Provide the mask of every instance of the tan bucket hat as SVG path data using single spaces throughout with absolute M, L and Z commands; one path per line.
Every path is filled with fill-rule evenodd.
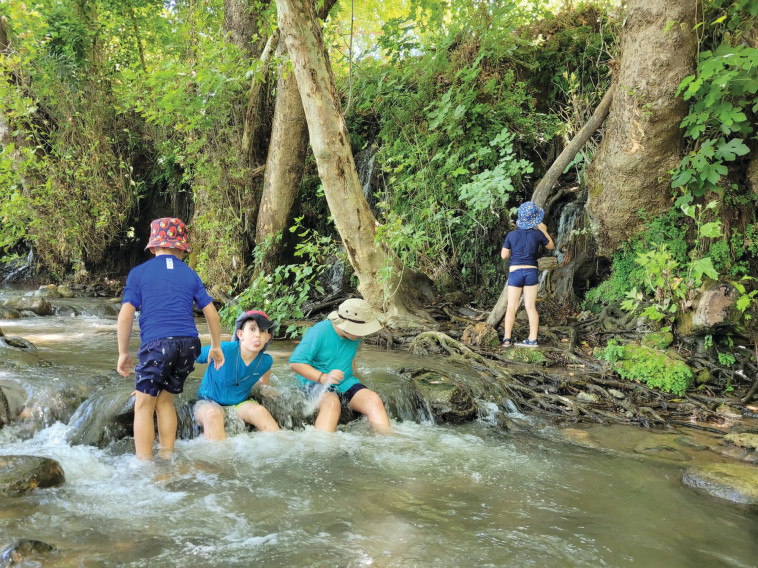
M 361 336 L 365 336 L 383 329 L 381 323 L 377 320 L 374 312 L 370 305 L 364 300 L 359 298 L 353 298 L 344 301 L 337 310 L 329 314 L 328 319 L 332 321 L 334 325 L 338 327 L 343 331 L 352 335 Z

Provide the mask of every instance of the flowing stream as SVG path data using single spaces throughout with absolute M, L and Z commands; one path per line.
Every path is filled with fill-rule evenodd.
M 209 443 L 199 437 L 179 439 L 173 457 L 146 463 L 135 460 L 132 439 L 124 438 L 101 447 L 70 442 L 73 428 L 82 428 L 83 417 L 110 412 L 126 403 L 134 378 L 124 379 L 115 373 L 116 352 L 115 317 L 101 315 L 102 299 L 53 300 L 61 315 L 0 321 L 5 336 L 21 336 L 38 348 L 34 354 L 0 346 L 0 382 L 14 411 L 24 410 L 25 419 L 0 430 L 0 453 L 48 456 L 60 462 L 67 478 L 63 486 L 0 499 L 0 545 L 20 539 L 42 540 L 56 548 L 44 564 L 30 562 L 27 566 L 269 566 L 379 566 L 383 567 L 544 566 L 754 566 L 758 563 L 757 510 L 716 500 L 681 485 L 681 473 L 689 464 L 722 459 L 697 447 L 699 432 L 653 432 L 622 427 L 573 429 L 576 436 L 601 442 L 595 449 L 570 442 L 565 432 L 513 411 L 506 418 L 520 427 L 505 430 L 499 425 L 508 405 L 489 405 L 476 421 L 458 426 L 434 424 L 399 398 L 400 368 L 432 367 L 465 377 L 474 370 L 454 366 L 441 357 L 420 357 L 363 346 L 357 362 L 364 381 L 388 400 L 395 436 L 375 435 L 361 419 L 341 426 L 336 434 L 319 433 L 310 426 L 273 433 L 240 432 L 223 442 Z M 283 393 L 294 393 L 295 380 L 286 363 L 294 342 L 273 342 L 272 384 Z M 665 459 L 634 451 L 652 440 L 671 446 L 685 438 L 689 441 Z M 188 396 L 195 393 L 203 368 L 196 369 L 187 385 Z M 209 339 L 202 319 L 197 321 L 205 344 Z M 94 419 L 88 428 L 104 428 Z M 134 330 L 133 355 L 139 344 Z M 0 291 L 0 300 L 12 292 Z

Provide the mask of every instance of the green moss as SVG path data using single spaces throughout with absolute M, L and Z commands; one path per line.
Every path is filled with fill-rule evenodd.
M 551 361 L 542 353 L 537 349 L 529 347 L 519 348 L 518 346 L 505 350 L 503 357 L 509 361 L 525 363 L 537 365 L 549 365 Z
M 642 340 L 642 345 L 656 349 L 665 350 L 673 343 L 673 334 L 670 332 L 657 332 L 646 335 Z
M 598 358 L 609 362 L 612 369 L 624 379 L 645 383 L 650 387 L 659 389 L 682 397 L 692 384 L 695 377 L 691 368 L 682 361 L 665 352 L 643 345 L 630 344 L 622 346 L 611 340 L 605 349 L 597 353 Z

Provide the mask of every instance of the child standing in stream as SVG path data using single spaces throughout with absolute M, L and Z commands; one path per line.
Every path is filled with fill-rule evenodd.
M 178 423 L 173 398 L 182 392 L 185 380 L 192 371 L 201 346 L 194 320 L 193 303 L 197 303 L 207 321 L 212 341 L 208 356 L 218 370 L 224 362 L 224 355 L 221 349 L 219 316 L 200 278 L 183 260 L 185 252 L 191 252 L 184 223 L 178 218 L 162 218 L 152 221 L 150 238 L 147 247 L 156 257 L 133 268 L 128 275 L 117 324 L 118 352 L 117 372 L 125 377 L 131 373 L 133 366 L 129 345 L 135 312 L 140 311 L 139 323 L 141 344 L 136 369 L 136 394 L 134 409 L 134 435 L 136 454 L 139 459 L 147 460 L 152 458 L 155 433 L 152 416 L 156 413 L 160 448 L 164 452 L 173 451 Z

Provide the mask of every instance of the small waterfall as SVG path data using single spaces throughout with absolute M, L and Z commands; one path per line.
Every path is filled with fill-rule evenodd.
M 30 249 L 25 259 L 17 258 L 8 263 L 3 269 L 6 273 L 2 281 L 3 285 L 9 284 L 13 282 L 21 281 L 25 279 L 30 279 L 32 273 L 34 257 L 33 249 Z
M 372 185 L 375 180 L 374 169 L 377 151 L 375 147 L 370 146 L 355 155 L 356 168 L 363 190 L 364 197 L 369 200 L 372 194 Z
M 345 272 L 345 264 L 340 260 L 335 260 L 324 272 L 324 279 L 326 288 L 328 291 L 328 295 L 337 294 L 342 291 Z
M 565 247 L 570 241 L 573 228 L 576 220 L 582 209 L 582 205 L 576 201 L 572 201 L 565 205 L 561 211 L 558 228 L 555 240 L 555 254 L 560 265 L 565 257 Z

